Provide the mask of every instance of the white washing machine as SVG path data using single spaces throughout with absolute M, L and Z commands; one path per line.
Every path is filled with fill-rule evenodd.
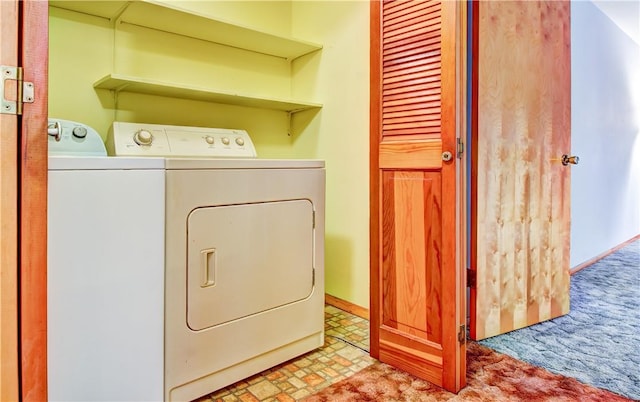
M 165 264 L 164 315 L 164 399 L 168 401 L 189 401 L 324 345 L 324 221 L 325 175 L 324 162 L 316 160 L 275 160 L 257 159 L 250 137 L 243 130 L 232 130 L 114 122 L 107 139 L 107 148 L 110 155 L 130 157 L 163 157 L 165 173 L 165 198 L 163 227 Z M 146 209 L 145 202 L 135 202 L 132 206 L 135 210 Z M 144 235 L 137 242 L 146 243 Z
M 60 119 L 49 119 L 48 221 L 48 309 L 47 313 L 48 393 L 50 401 L 158 401 L 164 398 L 164 243 L 165 161 L 161 158 L 109 158 L 99 133 L 84 124 Z

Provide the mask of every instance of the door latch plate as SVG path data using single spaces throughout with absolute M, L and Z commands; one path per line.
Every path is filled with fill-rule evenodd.
M 0 66 L 0 92 L 1 96 L 0 101 L 0 114 L 9 114 L 18 115 L 22 114 L 22 109 L 23 103 L 33 103 L 35 99 L 35 90 L 33 82 L 23 82 L 23 71 L 21 67 L 8 66 L 4 66 Z M 5 98 L 6 92 L 6 83 L 10 80 L 17 81 L 16 86 L 15 100 L 7 99 Z

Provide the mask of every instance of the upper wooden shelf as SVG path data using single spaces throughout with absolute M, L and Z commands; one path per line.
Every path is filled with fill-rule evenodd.
M 225 21 L 203 14 L 180 8 L 177 2 L 171 3 L 152 0 L 120 1 L 61 1 L 53 0 L 48 3 L 54 7 L 106 18 L 116 23 L 127 23 L 182 35 L 258 53 L 265 54 L 292 60 L 304 55 L 322 49 L 321 45 L 292 38 L 275 35 Z
M 94 83 L 94 88 L 113 90 L 117 92 L 128 92 L 162 96 L 234 105 L 284 111 L 293 113 L 305 110 L 322 108 L 321 104 L 296 101 L 295 100 L 260 97 L 244 94 L 231 93 L 214 89 L 189 86 L 178 84 L 144 79 L 139 77 L 135 77 L 118 74 L 110 74 Z

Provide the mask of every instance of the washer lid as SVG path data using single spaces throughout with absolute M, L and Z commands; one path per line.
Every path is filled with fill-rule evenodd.
M 167 158 L 166 163 L 167 170 L 186 170 L 209 169 L 305 169 L 324 168 L 326 163 L 322 160 L 282 159 L 229 159 L 221 158 L 215 159 L 193 158 Z
M 48 163 L 48 167 L 49 171 L 56 170 L 136 170 L 159 169 L 164 169 L 165 165 L 165 158 L 140 158 L 118 157 L 94 156 L 96 157 L 74 156 L 49 156 Z

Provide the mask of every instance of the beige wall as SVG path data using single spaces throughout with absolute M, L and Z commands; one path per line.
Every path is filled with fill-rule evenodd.
M 107 19 L 50 7 L 50 47 L 49 116 L 82 122 L 94 127 L 105 138 L 112 120 L 246 129 L 254 141 L 260 158 L 319 158 L 327 161 L 326 258 L 326 292 L 332 295 L 368 308 L 368 105 L 369 3 L 364 1 L 205 1 L 181 2 L 171 4 L 260 30 L 323 44 L 323 49 L 290 63 L 282 59 L 229 48 L 211 43 L 129 25 L 121 25 L 115 34 Z M 288 115 L 283 112 L 137 94 L 122 93 L 115 99 L 109 90 L 93 90 L 93 82 L 113 72 L 190 85 L 250 92 L 265 96 L 300 99 L 323 104 L 322 110 L 297 113 L 292 118 L 290 135 Z

